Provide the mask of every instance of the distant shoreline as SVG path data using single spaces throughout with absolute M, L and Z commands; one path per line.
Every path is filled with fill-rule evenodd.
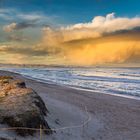
M 130 66 L 121 64 L 112 65 L 114 64 L 99 65 L 90 65 L 84 66 L 80 65 L 82 66 L 78 65 L 80 66 L 72 65 L 49 65 L 35 64 L 4 64 L 0 63 L 0 67 L 14 67 L 19 68 L 17 67 L 22 68 L 46 68 L 44 67 L 48 68 L 52 68 L 50 67 L 55 68 L 127 68 L 125 69 L 130 68 L 138 68 L 138 69 L 140 68 L 140 64 L 138 63 L 134 65 L 128 65 Z

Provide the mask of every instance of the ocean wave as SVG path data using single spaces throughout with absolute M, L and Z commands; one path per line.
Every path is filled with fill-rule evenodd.
M 140 97 L 140 69 L 131 69 L 106 68 L 58 68 L 13 68 L 9 69 L 4 70 L 8 70 L 22 74 L 26 76 L 31 76 L 29 77 L 34 78 L 43 82 L 52 83 L 63 85 L 69 85 L 67 86 L 77 87 L 85 89 L 89 89 L 95 91 L 104 93 L 108 93 L 122 95 L 129 95 L 133 96 Z

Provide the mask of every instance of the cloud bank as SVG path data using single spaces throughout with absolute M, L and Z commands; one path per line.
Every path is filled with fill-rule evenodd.
M 54 36 L 59 36 L 59 37 L 61 40 L 61 42 L 66 41 L 81 39 L 90 38 L 94 38 L 99 37 L 104 35 L 102 34 L 110 33 L 122 30 L 130 30 L 136 27 L 140 27 L 140 18 L 138 17 L 131 18 L 121 17 L 115 17 L 115 13 L 112 13 L 105 16 L 106 17 L 102 16 L 97 16 L 93 18 L 91 22 L 85 23 L 81 23 L 64 27 L 62 27 L 59 29 L 54 30 L 50 28 L 45 28 L 44 30 L 46 35 L 48 34 Z
M 100 16 L 94 17 L 92 21 L 87 23 L 81 23 L 64 27 L 62 27 L 58 29 L 53 29 L 48 27 L 43 29 L 44 33 L 41 46 L 43 47 L 41 48 L 45 50 L 47 49 L 50 53 L 54 54 L 59 57 L 63 57 L 68 64 L 75 65 L 90 65 L 110 63 L 123 63 L 131 61 L 131 59 L 135 60 L 135 58 L 140 58 L 140 44 L 139 40 L 140 34 L 140 18 L 138 17 L 131 18 L 121 17 L 115 17 L 115 13 L 112 13 L 105 16 Z
M 116 17 L 114 13 L 112 13 L 105 16 L 97 16 L 93 18 L 91 22 L 85 23 L 80 23 L 73 25 L 65 26 L 58 28 L 52 28 L 47 26 L 42 29 L 42 37 L 38 44 L 34 44 L 34 46 L 23 47 L 23 45 L 14 47 L 8 47 L 4 49 L 0 50 L 0 52 L 5 52 L 8 54 L 15 54 L 20 56 L 20 61 L 22 57 L 22 63 L 28 63 L 51 64 L 55 64 L 60 65 L 58 64 L 71 65 L 100 65 L 104 64 L 133 63 L 140 64 L 140 17 L 126 18 L 128 17 Z M 32 24 L 18 23 L 13 23 L 4 27 L 5 32 L 11 32 L 15 30 L 18 30 L 34 26 Z M 29 61 L 25 61 L 27 57 L 31 57 Z

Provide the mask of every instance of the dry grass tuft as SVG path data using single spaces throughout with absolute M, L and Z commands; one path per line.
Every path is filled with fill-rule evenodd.
M 14 78 L 11 76 L 0 76 L 0 80 L 9 80 Z

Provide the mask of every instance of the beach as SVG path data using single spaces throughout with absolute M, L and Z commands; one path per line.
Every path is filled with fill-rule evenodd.
M 19 74 L 4 71 L 0 71 L 0 75 L 9 75 L 15 77 L 15 78 L 24 80 L 27 86 L 35 90 L 45 103 L 49 111 L 49 115 L 47 117 L 48 122 L 51 128 L 56 129 L 56 132 L 51 135 L 47 136 L 43 135 L 43 139 L 62 140 L 140 140 L 140 100 L 126 98 L 112 95 L 94 92 L 83 90 L 75 89 L 68 86 L 52 84 L 45 83 L 30 79 Z M 38 135 L 33 137 L 29 137 L 28 139 L 37 139 Z M 8 135 L 7 131 L 4 135 Z M 21 140 L 28 138 L 20 138 Z M 0 132 L 0 135 L 4 133 Z

